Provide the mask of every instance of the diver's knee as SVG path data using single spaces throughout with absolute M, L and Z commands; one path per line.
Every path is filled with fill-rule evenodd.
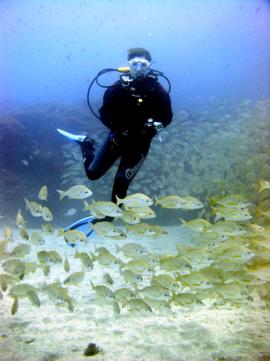
M 86 169 L 86 174 L 89 180 L 96 180 L 100 178 L 101 176 L 100 174 L 90 169 Z

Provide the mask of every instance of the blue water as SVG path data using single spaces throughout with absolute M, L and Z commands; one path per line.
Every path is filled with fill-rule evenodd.
M 217 191 L 208 179 L 225 178 L 228 166 L 223 160 L 205 164 L 199 157 L 197 169 L 209 176 L 194 181 L 194 158 L 197 153 L 203 155 L 208 149 L 210 158 L 212 153 L 207 143 L 203 144 L 213 129 L 228 131 L 227 137 L 234 143 L 238 142 L 238 133 L 227 127 L 227 115 L 232 123 L 241 112 L 249 112 L 251 117 L 257 100 L 270 98 L 270 3 L 264 0 L 184 1 L 168 0 L 115 1 L 103 0 L 79 1 L 1 0 L 0 5 L 0 198 L 2 212 L 14 218 L 18 208 L 25 209 L 24 196 L 34 200 L 41 185 L 47 184 L 51 191 L 50 202 L 58 202 L 55 206 L 55 213 L 61 214 L 74 205 L 59 201 L 55 189 L 67 187 L 79 182 L 89 183 L 80 164 L 81 158 L 77 148 L 65 148 L 68 143 L 55 132 L 57 127 L 70 131 L 94 134 L 96 140 L 101 141 L 108 130 L 87 109 L 86 95 L 89 84 L 98 71 L 105 68 L 115 68 L 126 65 L 127 50 L 131 47 L 144 47 L 150 51 L 153 59 L 153 68 L 163 71 L 170 80 L 172 88 L 171 95 L 174 120 L 169 128 L 169 136 L 163 144 L 153 145 L 146 162 L 134 181 L 135 187 L 129 190 L 147 193 L 150 185 L 151 196 L 166 193 L 165 184 L 168 193 L 202 195 L 206 197 L 205 186 L 209 181 L 210 190 Z M 111 184 L 115 171 L 104 177 L 103 182 L 93 185 L 95 199 L 109 199 L 111 195 Z M 96 113 L 101 105 L 104 89 L 94 86 L 91 92 L 91 101 Z M 235 152 L 233 156 L 238 157 L 234 164 L 244 162 L 237 156 L 242 154 L 246 158 L 253 145 L 245 144 L 247 152 Z M 114 73 L 105 76 L 100 80 L 105 84 L 110 84 L 118 78 L 118 74 Z M 229 142 L 225 139 L 219 141 L 221 153 L 216 147 L 215 154 L 219 157 Z M 183 110 L 188 112 L 188 117 L 184 124 L 179 114 Z M 180 168 L 184 164 L 183 173 L 173 175 L 176 168 Z M 238 105 L 249 98 L 248 106 L 244 109 Z M 69 183 L 61 183 L 67 172 L 70 176 Z M 241 123 L 238 128 L 243 135 L 246 127 Z M 210 171 L 214 166 L 217 172 L 217 176 Z M 242 136 L 247 140 L 251 131 Z M 239 186 L 233 187 L 233 191 L 239 191 Z M 162 84 L 167 88 L 167 83 L 161 79 Z M 157 171 L 162 164 L 162 172 Z M 75 218 L 86 214 L 76 214 Z
M 26 227 L 32 238 L 33 231 L 42 232 L 43 219 L 32 216 L 25 208 L 24 198 L 47 205 L 53 214 L 54 236 L 45 236 L 45 243 L 37 246 L 30 237 L 32 252 L 25 260 L 38 262 L 37 252 L 44 249 L 57 250 L 61 256 L 70 258 L 71 272 L 82 270 L 82 264 L 56 231 L 88 215 L 81 200 L 60 199 L 56 189 L 66 190 L 73 185 L 83 183 L 92 189 L 94 201 L 109 200 L 116 168 L 112 168 L 103 178 L 91 183 L 85 176 L 79 147 L 67 141 L 56 132 L 57 128 L 90 135 L 99 143 L 109 131 L 89 112 L 85 96 L 90 82 L 101 69 L 126 66 L 127 48 L 143 47 L 149 50 L 153 59 L 153 68 L 164 72 L 171 82 L 171 95 L 174 120 L 162 135 L 163 142 L 153 141 L 148 157 L 129 188 L 129 192 L 141 192 L 153 197 L 173 194 L 196 197 L 206 206 L 201 210 L 168 209 L 153 205 L 157 217 L 146 222 L 161 225 L 169 231 L 167 236 L 151 238 L 129 235 L 124 242 L 137 241 L 154 255 L 167 256 L 176 253 L 176 244 L 200 248 L 205 260 L 207 254 L 203 237 L 180 226 L 180 218 L 187 221 L 201 217 L 214 223 L 214 215 L 209 202 L 232 193 L 241 194 L 251 205 L 252 219 L 243 225 L 252 223 L 268 227 L 269 217 L 259 215 L 261 211 L 269 211 L 269 189 L 258 193 L 258 180 L 270 180 L 270 116 L 270 2 L 265 0 L 35 0 L 0 0 L 0 241 L 3 252 L 4 227 L 12 227 L 13 235 L 8 243 L 8 252 L 23 241 L 19 236 L 15 220 L 19 208 L 27 222 Z M 243 306 L 237 295 L 219 304 L 210 299 L 215 307 L 207 306 L 208 295 L 194 289 L 206 304 L 197 309 L 176 307 L 176 313 L 130 316 L 121 305 L 120 316 L 112 308 L 96 304 L 90 282 L 102 285 L 104 272 L 110 272 L 114 280 L 113 290 L 126 285 L 118 267 L 107 267 L 95 261 L 94 270 L 87 270 L 84 283 L 69 289 L 74 300 L 75 310 L 71 315 L 66 308 L 59 308 L 41 291 L 41 308 L 34 308 L 27 299 L 19 300 L 18 313 L 10 315 L 12 300 L 4 290 L 0 291 L 1 306 L 0 339 L 0 360 L 85 360 L 83 353 L 89 342 L 94 342 L 105 351 L 100 357 L 105 360 L 183 360 L 187 361 L 248 360 L 256 361 L 269 360 L 269 279 L 264 275 L 263 283 L 248 284 L 246 264 L 240 258 L 235 268 L 255 302 L 243 295 Z M 43 274 L 41 270 L 27 275 L 23 281 L 32 283 L 37 287 L 58 280 L 63 283 L 67 276 L 62 264 L 53 264 L 49 275 Z M 118 256 L 116 245 L 123 245 L 123 241 L 94 236 L 87 244 L 78 245 L 80 251 L 96 252 L 96 247 L 105 247 Z M 218 255 L 213 268 L 223 275 L 216 285 L 231 284 L 232 263 L 219 263 Z M 258 240 L 268 238 L 260 234 L 253 241 L 242 243 L 256 253 L 255 261 L 264 263 L 270 259 L 257 245 Z M 102 101 L 103 89 L 94 86 L 91 93 L 91 103 L 97 113 Z M 49 191 L 48 202 L 38 200 L 39 189 L 46 184 Z M 117 73 L 102 77 L 102 83 L 110 84 L 119 78 Z M 244 240 L 233 237 L 232 246 Z M 196 272 L 198 265 L 196 259 L 192 266 Z M 168 84 L 161 79 L 162 84 L 167 88 Z
M 24 0 L 1 0 L 0 5 L 0 52 L 1 81 L 0 86 L 0 104 L 21 105 L 52 101 L 70 103 L 84 99 L 89 80 L 102 68 L 115 67 L 126 64 L 126 52 L 128 48 L 138 46 L 146 47 L 152 54 L 155 68 L 165 72 L 172 82 L 172 98 L 175 109 L 189 105 L 195 106 L 204 102 L 210 96 L 244 98 L 248 97 L 257 98 L 268 96 L 270 89 L 269 75 L 270 71 L 270 6 L 267 0 L 220 0 L 165 1 L 157 0 L 125 1 L 93 0 L 89 1 L 61 0 L 56 1 Z

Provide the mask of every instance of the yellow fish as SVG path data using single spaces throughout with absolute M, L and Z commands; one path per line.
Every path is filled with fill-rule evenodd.
M 152 312 L 152 310 L 150 306 L 145 302 L 140 299 L 138 299 L 134 298 L 129 300 L 126 305 L 126 308 L 131 312 L 138 313 L 136 312 L 143 313 L 148 313 Z
M 131 208 L 125 207 L 126 211 L 131 211 L 138 217 L 142 219 L 148 219 L 155 218 L 156 216 L 155 212 L 149 206 L 145 206 L 143 207 L 135 207 Z
M 168 233 L 160 226 L 147 224 L 145 223 L 138 223 L 140 224 L 126 225 L 126 226 L 128 230 L 129 231 L 136 234 L 144 236 L 154 236 L 152 237 L 164 235 Z
M 25 243 L 24 244 L 20 244 L 15 247 L 11 252 L 10 255 L 14 257 L 23 257 L 28 254 L 30 253 L 31 249 L 30 245 Z
M 26 229 L 24 227 L 20 227 L 19 232 L 20 235 L 22 239 L 28 240 L 29 238 L 29 234 L 28 234 Z
M 10 259 L 2 263 L 2 267 L 4 270 L 4 271 L 13 275 L 21 280 L 24 278 L 25 274 L 25 263 L 17 259 Z
M 141 275 L 136 273 L 132 271 L 127 269 L 127 270 L 120 271 L 125 281 L 126 282 L 131 284 L 135 284 L 135 285 L 139 282 L 143 281 L 143 279 Z
M 188 221 L 186 221 L 180 218 L 180 219 L 184 226 L 188 227 L 189 228 L 194 231 L 201 232 L 207 231 L 210 226 L 211 226 L 211 223 L 205 220 L 206 219 L 199 218 Z
M 43 186 L 42 186 L 38 194 L 38 198 L 41 200 L 42 200 L 46 201 L 47 199 L 48 193 L 48 189 L 46 185 L 45 185 Z
M 70 271 L 70 264 L 66 255 L 65 254 L 64 268 L 65 271 L 68 272 Z
M 35 217 L 40 217 L 42 216 L 42 212 L 43 208 L 42 205 L 34 201 L 29 201 L 25 198 L 26 205 L 26 209 L 30 211 L 31 215 Z
M 182 288 L 181 287 L 177 281 L 176 282 L 175 278 L 168 274 L 161 274 L 157 275 L 154 275 L 151 280 L 151 284 L 154 285 L 160 285 L 164 287 L 169 289 L 171 291 L 178 291 Z
M 144 301 L 153 311 L 153 309 L 159 313 L 169 314 L 168 313 L 172 311 L 171 310 L 170 303 L 167 301 L 162 300 L 158 300 L 151 298 L 144 297 Z
M 26 223 L 27 223 L 22 215 L 21 210 L 19 210 L 16 216 L 16 223 L 18 227 L 24 227 Z
M 61 229 L 59 229 L 58 235 L 60 236 L 64 236 L 64 237 L 68 243 L 75 243 L 85 241 L 87 241 L 87 236 L 83 232 L 75 230 L 71 230 L 65 231 Z
M 239 236 L 247 233 L 247 231 L 245 227 L 240 225 L 235 222 L 231 221 L 220 221 L 214 224 L 213 224 L 209 230 L 211 232 L 215 232 L 220 235 L 231 236 Z
M 37 254 L 38 259 L 40 263 L 60 263 L 62 262 L 62 258 L 61 257 L 58 253 L 57 251 L 48 251 L 42 250 L 44 251 L 39 251 Z
M 149 197 L 146 195 L 142 193 L 133 193 L 135 194 L 128 195 L 124 198 L 122 199 L 116 196 L 117 201 L 117 205 L 122 204 L 123 204 L 127 207 L 131 207 L 131 208 L 135 207 L 139 207 L 150 206 L 153 204 L 153 200 Z
M 33 231 L 30 238 L 33 244 L 37 244 L 42 245 L 46 242 L 45 241 L 42 235 L 37 231 Z
M 191 271 L 192 267 L 190 263 L 186 260 L 185 259 L 181 259 L 177 256 L 164 256 L 160 257 L 160 268 L 165 270 L 166 271 L 171 272 L 176 271 L 174 272 L 178 272 L 181 274 L 189 274 Z
M 0 274 L 0 287 L 3 292 L 5 292 L 6 291 L 8 286 L 13 285 L 16 283 L 18 283 L 18 279 L 16 277 L 9 274 Z
M 124 265 L 124 269 L 127 269 L 135 273 L 152 272 L 153 270 L 153 269 L 146 261 L 142 260 L 133 260 L 128 262 Z
M 10 227 L 6 226 L 4 228 L 4 237 L 7 239 L 11 239 L 13 235 L 12 229 Z
M 115 299 L 123 305 L 126 305 L 130 299 L 135 298 L 136 296 L 134 292 L 127 288 L 119 288 L 121 289 L 116 289 L 114 293 Z
M 262 192 L 265 189 L 270 189 L 270 181 L 264 180 L 259 180 L 258 191 L 258 193 Z
M 38 297 L 36 292 L 32 290 L 31 290 L 27 292 L 27 295 L 32 305 L 39 307 L 40 307 L 40 301 Z
M 192 293 L 181 293 L 177 294 L 173 294 L 172 300 L 174 304 L 184 306 L 194 304 L 202 304 L 202 302 L 196 294 Z
M 121 217 L 122 220 L 127 223 L 132 224 L 136 224 L 140 222 L 140 218 L 139 217 L 132 209 L 129 209 L 124 212 L 124 213 Z
M 64 284 L 67 285 L 77 285 L 83 281 L 85 274 L 82 270 L 81 272 L 75 272 L 73 273 L 64 280 Z
M 90 282 L 92 288 L 95 292 L 97 297 L 100 298 L 104 299 L 104 301 L 112 301 L 115 299 L 115 295 L 114 294 L 107 286 L 103 285 L 94 285 L 93 282 Z
M 19 305 L 18 301 L 18 297 L 15 295 L 10 297 L 14 298 L 12 299 L 14 300 L 12 305 L 11 312 L 12 315 L 16 314 L 18 310 Z
M 74 257 L 74 258 L 78 258 L 82 261 L 81 262 L 83 265 L 84 266 L 89 269 L 93 269 L 93 260 L 89 255 L 88 253 L 84 252 L 78 252 L 77 249 Z
M 243 221 L 248 220 L 252 218 L 252 216 L 246 208 L 242 209 L 233 209 L 221 207 L 217 208 L 213 208 L 212 206 L 212 210 L 214 211 L 215 217 L 215 222 L 218 220 L 223 218 L 227 221 Z
M 189 196 L 185 197 L 181 197 L 174 195 L 169 195 L 171 196 L 166 196 L 160 199 L 156 198 L 156 204 L 162 205 L 160 206 L 164 208 L 181 209 L 185 209 L 189 210 L 194 209 L 199 209 L 204 207 L 204 205 L 197 199 L 193 197 Z
M 100 214 L 104 216 L 119 217 L 120 217 L 124 214 L 123 210 L 114 203 L 113 202 L 105 201 L 101 201 L 97 202 L 94 202 L 84 208 L 84 210 L 89 210 L 92 214 L 92 209 L 95 216 L 96 212 L 100 215 Z
M 209 202 L 211 206 L 219 205 L 224 207 L 227 208 L 238 209 L 242 208 L 246 208 L 251 204 L 247 202 L 246 202 L 242 195 L 238 194 L 231 194 L 217 199 L 213 197 L 209 197 Z
M 113 264 L 118 265 L 123 263 L 123 262 L 109 252 L 107 251 L 108 252 L 103 252 L 101 253 L 97 256 L 93 255 L 93 259 L 97 261 L 100 264 L 106 266 L 110 266 L 108 265 Z
M 139 259 L 143 258 L 145 256 L 149 255 L 149 251 L 148 253 L 140 244 L 136 243 L 127 243 L 124 245 L 120 248 L 120 247 L 116 245 L 117 252 L 121 252 L 127 257 Z
M 47 224 L 42 224 L 42 229 L 43 233 L 47 234 L 48 235 L 53 235 L 54 231 L 54 229 L 52 225 L 53 224 L 45 223 Z
M 28 293 L 31 292 L 35 292 L 37 291 L 35 287 L 27 283 L 22 283 L 12 286 L 9 292 L 10 297 L 11 296 L 15 296 L 14 295 L 20 298 L 28 297 Z
M 160 285 L 152 285 L 139 290 L 138 291 L 139 295 L 141 295 L 144 297 L 150 298 L 151 299 L 168 301 L 171 297 L 172 296 L 170 290 Z
M 155 203 L 156 205 L 160 205 L 163 208 L 167 208 L 178 209 L 182 207 L 183 203 L 182 198 L 176 195 L 171 195 L 167 196 L 160 198 L 155 197 Z
M 98 222 L 95 224 L 90 224 L 90 228 L 95 230 L 97 234 L 114 239 L 122 239 L 126 238 L 126 234 L 118 227 L 112 223 L 110 222 L 104 221 L 100 221 L 102 222 Z
M 112 285 L 114 282 L 112 278 L 109 273 L 105 273 L 102 277 L 102 280 L 106 283 Z
M 43 207 L 42 210 L 42 216 L 43 220 L 49 222 L 53 220 L 53 216 L 51 212 L 48 207 Z
M 57 302 L 55 303 L 60 303 L 65 304 L 70 312 L 73 312 L 74 308 L 73 299 L 69 296 L 68 291 L 66 288 L 62 287 L 61 286 L 60 282 L 55 282 L 50 284 L 45 284 L 43 287 L 43 291 L 45 291 L 48 295 L 51 300 Z
M 184 275 L 181 279 L 181 283 L 182 281 L 183 285 L 193 288 L 193 287 L 198 288 L 205 289 L 213 287 L 213 286 L 204 274 L 198 272 L 194 272 L 188 275 Z
M 92 191 L 89 189 L 84 185 L 76 185 L 71 187 L 67 190 L 66 191 L 58 190 L 57 191 L 60 195 L 60 200 L 63 199 L 64 196 L 66 196 L 71 199 L 84 199 L 89 197 L 92 195 Z

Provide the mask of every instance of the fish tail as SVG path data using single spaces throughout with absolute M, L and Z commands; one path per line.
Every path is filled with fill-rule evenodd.
M 58 236 L 63 236 L 64 234 L 64 229 L 63 228 L 59 228 L 58 231 Z
M 29 202 L 27 198 L 24 198 L 24 200 L 26 204 L 26 209 L 29 209 Z
M 90 204 L 86 201 L 82 202 L 84 203 L 84 208 L 82 209 L 86 211 L 89 210 L 89 208 Z
M 121 204 L 124 198 L 123 199 L 119 198 L 116 194 L 116 203 L 118 207 L 119 205 L 120 204 Z
M 60 200 L 62 200 L 62 199 L 65 195 L 65 191 L 59 190 L 55 190 L 59 193 L 60 197 Z
M 17 311 L 19 306 L 18 297 L 15 295 L 11 297 L 14 299 L 13 305 L 12 303 L 11 314 L 14 315 Z
M 154 196 L 155 204 L 155 205 L 160 204 L 159 201 L 158 197 L 156 195 Z

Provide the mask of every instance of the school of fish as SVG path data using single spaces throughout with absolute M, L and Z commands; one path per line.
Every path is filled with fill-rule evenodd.
M 238 194 L 229 194 L 218 197 L 210 196 L 207 204 L 192 196 L 171 194 L 154 198 L 142 193 L 131 193 L 123 199 L 117 199 L 117 204 L 105 201 L 94 201 L 87 203 L 84 199 L 92 196 L 92 191 L 84 185 L 77 184 L 64 191 L 58 190 L 61 200 L 65 195 L 71 199 L 84 200 L 84 210 L 101 220 L 90 226 L 98 236 L 113 240 L 114 250 L 103 246 L 87 252 L 80 251 L 80 245 L 90 242 L 83 232 L 74 230 L 66 231 L 60 228 L 56 230 L 51 223 L 53 216 L 51 210 L 43 204 L 48 200 L 48 186 L 42 186 L 36 200 L 25 199 L 25 210 L 19 209 L 15 219 L 17 227 L 16 232 L 6 224 L 3 228 L 3 234 L 0 244 L 1 273 L 0 278 L 1 298 L 9 296 L 11 303 L 10 311 L 13 316 L 19 311 L 21 298 L 27 298 L 31 306 L 42 307 L 42 303 L 47 301 L 54 302 L 56 306 L 63 305 L 72 313 L 76 308 L 76 300 L 70 296 L 69 287 L 79 287 L 83 280 L 87 279 L 87 287 L 84 292 L 93 296 L 96 303 L 111 305 L 115 316 L 126 312 L 139 313 L 161 313 L 173 312 L 182 307 L 189 307 L 200 304 L 215 307 L 228 303 L 236 306 L 259 301 L 269 305 L 270 297 L 270 248 L 269 199 L 270 179 L 260 179 L 256 187 L 258 196 L 257 201 L 251 201 Z M 157 210 L 165 213 L 167 209 L 201 212 L 197 218 L 186 220 L 179 216 L 179 227 L 185 227 L 191 236 L 190 244 L 182 244 L 180 238 L 176 245 L 177 249 L 175 253 L 154 253 L 147 245 L 140 242 L 141 237 L 157 240 L 161 237 L 168 237 L 166 227 L 153 223 Z M 52 249 L 46 249 L 46 235 L 63 238 L 63 255 Z M 26 226 L 28 216 L 43 218 L 46 223 L 41 225 L 40 230 L 29 231 Z M 63 278 L 48 282 L 46 278 L 54 267 L 62 267 Z M 39 269 L 45 278 L 37 285 L 29 284 L 28 276 Z M 73 257 L 66 255 L 64 237 L 75 244 Z M 102 283 L 97 283 L 93 273 L 97 264 L 103 268 Z M 70 272 L 73 258 L 80 260 L 81 268 L 75 272 Z M 107 216 L 115 217 L 113 222 L 101 221 Z M 145 219 L 151 219 L 151 223 L 146 223 Z M 114 277 L 117 270 L 118 280 Z

